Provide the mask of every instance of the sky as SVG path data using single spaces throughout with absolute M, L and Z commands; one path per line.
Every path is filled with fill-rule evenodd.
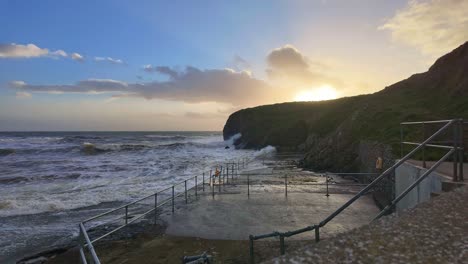
M 0 127 L 0 131 L 139 131 L 173 131 L 182 130 L 221 131 L 230 113 L 243 108 L 266 104 L 293 101 L 316 101 L 376 92 L 415 73 L 426 71 L 435 60 L 468 40 L 468 0 L 358 0 L 262 1 L 129 1 L 117 0 L 87 1 L 42 1 L 0 0 Z

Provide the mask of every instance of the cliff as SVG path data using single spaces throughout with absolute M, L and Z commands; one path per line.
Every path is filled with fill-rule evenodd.
M 368 171 L 377 156 L 385 156 L 384 161 L 390 163 L 399 149 L 399 123 L 405 121 L 416 121 L 442 119 L 459 117 L 468 118 L 468 42 L 438 59 L 427 72 L 414 75 L 373 94 L 363 95 L 318 102 L 296 102 L 268 105 L 245 109 L 233 113 L 227 121 L 223 130 L 224 139 L 241 132 L 242 136 L 235 144 L 241 148 L 261 148 L 268 145 L 276 146 L 281 150 L 301 150 L 307 153 L 303 166 L 319 170 L 349 171 L 364 170 Z

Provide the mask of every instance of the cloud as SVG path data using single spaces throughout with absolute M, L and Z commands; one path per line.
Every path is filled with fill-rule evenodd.
M 53 56 L 66 57 L 69 55 L 65 52 L 66 51 L 61 50 L 59 50 L 49 53 Z
M 155 71 L 166 74 L 170 77 L 167 81 L 159 81 L 144 83 L 129 83 L 107 79 L 92 79 L 80 81 L 75 84 L 53 85 L 38 85 L 28 84 L 22 81 L 16 81 L 10 82 L 10 87 L 23 91 L 30 92 L 65 93 L 110 93 L 114 97 L 140 97 L 148 99 L 159 99 L 194 103 L 207 102 L 221 102 L 236 105 L 256 104 L 262 101 L 265 102 L 271 101 L 272 87 L 262 80 L 256 79 L 247 73 L 224 69 L 216 69 L 202 70 L 188 65 L 184 71 L 177 71 L 171 68 L 162 66 L 155 67 Z
M 425 55 L 439 56 L 450 51 L 468 40 L 468 1 L 458 0 L 430 0 L 428 1 L 410 1 L 406 7 L 399 11 L 383 25 L 379 29 L 390 31 L 393 40 L 418 49 Z
M 116 59 L 109 57 L 95 57 L 94 60 L 98 62 L 108 62 L 114 64 L 123 64 L 124 62 L 120 59 Z
M 84 61 L 84 57 L 81 55 L 77 53 L 72 53 L 70 56 L 72 59 L 77 61 L 82 62 Z
M 39 48 L 39 47 L 33 44 L 22 45 L 13 43 L 11 44 L 0 44 L 0 58 L 28 58 L 41 57 L 46 56 L 50 54 L 48 49 Z
M 245 70 L 249 70 L 251 67 L 250 63 L 248 61 L 241 57 L 237 55 L 235 55 L 232 62 L 233 67 L 238 71 Z
M 24 45 L 12 43 L 10 44 L 0 44 L 0 58 L 33 58 L 46 57 L 55 58 L 64 57 L 68 57 L 68 54 L 63 50 L 50 51 L 50 50 L 45 48 L 41 48 L 33 44 L 28 44 Z
M 273 50 L 268 54 L 267 59 L 268 68 L 266 71 L 270 79 L 274 82 L 276 82 L 283 86 L 297 87 L 331 85 L 335 87 L 342 86 L 342 82 L 335 78 L 330 77 L 322 71 L 327 68 L 320 62 L 312 61 L 302 54 L 298 49 L 291 45 L 288 44 L 284 46 Z
M 144 71 L 150 73 L 159 73 L 167 76 L 173 79 L 175 79 L 178 77 L 179 73 L 178 71 L 169 67 L 165 66 L 154 66 L 150 64 L 146 65 L 144 65 L 143 68 Z

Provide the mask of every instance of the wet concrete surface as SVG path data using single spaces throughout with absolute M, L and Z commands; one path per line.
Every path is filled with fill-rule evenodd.
M 320 184 L 324 184 L 325 178 L 317 175 L 291 171 L 288 172 L 288 194 L 285 196 L 284 172 L 276 172 L 264 170 L 250 171 L 250 173 L 274 173 L 278 175 L 249 176 L 250 196 L 247 195 L 248 191 L 245 176 L 235 178 L 234 182 L 222 186 L 220 194 L 218 186 L 214 186 L 216 192 L 214 198 L 211 194 L 210 186 L 205 186 L 205 192 L 198 190 L 199 194 L 196 202 L 181 206 L 174 214 L 168 213 L 161 215 L 162 219 L 168 224 L 166 234 L 174 236 L 188 236 L 208 239 L 247 240 L 250 234 L 257 235 L 274 231 L 289 231 L 318 223 L 350 199 L 354 195 L 344 190 L 354 189 L 354 193 L 363 187 L 355 186 L 342 187 L 340 191 L 331 183 L 329 187 L 330 196 L 325 196 L 325 186 Z M 358 227 L 369 222 L 379 211 L 370 195 L 361 198 L 326 226 L 321 232 L 322 237 L 328 236 Z M 289 238 L 291 239 L 309 239 L 314 236 L 309 232 Z M 349 181 L 350 185 L 355 182 Z M 301 184 L 297 183 L 301 180 Z

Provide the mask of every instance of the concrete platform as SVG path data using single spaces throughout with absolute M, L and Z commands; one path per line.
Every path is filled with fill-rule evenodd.
M 276 231 L 287 231 L 301 228 L 309 225 L 318 223 L 351 198 L 354 194 L 338 194 L 332 193 L 329 197 L 312 185 L 290 186 L 287 198 L 284 193 L 284 188 L 282 184 L 268 186 L 257 183 L 250 187 L 251 195 L 247 197 L 247 185 L 235 183 L 224 187 L 224 191 L 212 197 L 209 189 L 203 194 L 199 195 L 197 200 L 186 205 L 180 205 L 174 214 L 165 212 L 161 217 L 168 224 L 166 234 L 174 236 L 196 237 L 208 239 L 243 240 L 247 240 L 250 234 L 256 235 Z M 325 237 L 356 228 L 368 223 L 379 211 L 370 195 L 363 197 L 337 217 L 321 231 L 321 235 Z M 313 239 L 313 233 L 304 233 L 289 239 Z M 273 183 L 276 179 L 266 176 L 262 179 Z

